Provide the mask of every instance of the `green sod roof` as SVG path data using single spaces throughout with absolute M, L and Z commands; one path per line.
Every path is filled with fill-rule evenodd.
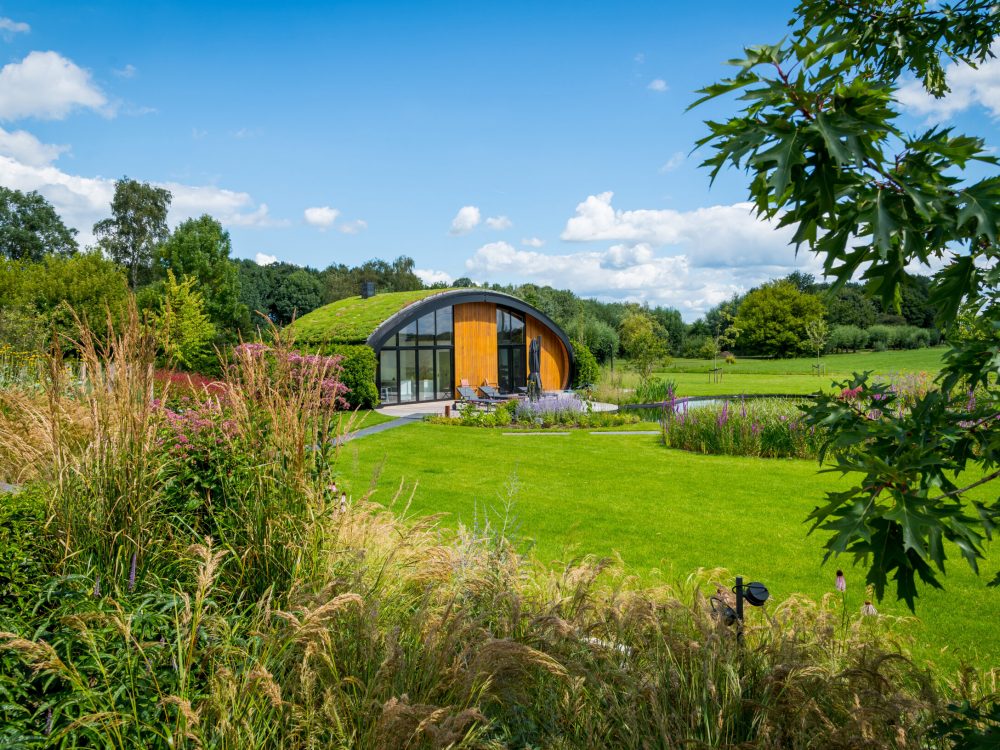
M 421 290 L 378 294 L 367 299 L 357 296 L 343 299 L 316 309 L 296 320 L 289 327 L 298 342 L 315 344 L 328 343 L 356 344 L 365 342 L 368 336 L 390 317 L 406 307 L 433 295 L 452 290 L 436 289 Z

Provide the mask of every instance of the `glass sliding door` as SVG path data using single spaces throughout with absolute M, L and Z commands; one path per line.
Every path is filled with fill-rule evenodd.
M 406 324 L 385 341 L 379 353 L 379 370 L 378 375 L 380 400 L 383 404 L 404 403 L 453 398 L 454 344 L 452 307 L 446 307 L 426 314 Z
M 498 307 L 497 312 L 498 389 L 504 393 L 512 393 L 525 386 L 526 382 L 525 357 L 525 324 L 522 316 L 514 311 Z

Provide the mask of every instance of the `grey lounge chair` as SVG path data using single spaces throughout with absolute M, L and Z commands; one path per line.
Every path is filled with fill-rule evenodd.
M 482 406 L 488 409 L 497 403 L 491 399 L 481 398 L 477 395 L 475 389 L 470 386 L 459 386 L 457 390 L 459 394 L 460 398 L 455 404 L 456 408 L 460 403 L 469 403 L 478 406 Z
M 512 400 L 515 396 L 502 395 L 496 387 L 484 384 L 479 387 L 479 389 L 487 399 L 500 403 Z

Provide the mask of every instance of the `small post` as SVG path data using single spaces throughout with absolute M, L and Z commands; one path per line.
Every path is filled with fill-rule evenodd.
M 739 643 L 743 642 L 744 599 L 743 580 L 742 576 L 737 576 L 735 584 L 736 604 L 736 614 L 737 620 L 736 624 L 737 632 L 737 639 Z
M 450 418 L 450 414 L 451 406 L 447 403 L 444 407 L 444 417 L 446 418 Z

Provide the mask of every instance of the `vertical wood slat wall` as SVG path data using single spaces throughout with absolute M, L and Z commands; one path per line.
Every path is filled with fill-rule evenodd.
M 485 382 L 496 385 L 498 378 L 496 307 L 494 303 L 477 303 L 456 304 L 453 309 L 455 357 L 455 370 L 454 375 L 456 389 L 464 378 L 473 388 Z
M 543 390 L 558 390 L 568 387 L 569 359 L 568 352 L 557 335 L 539 321 L 529 315 L 526 318 L 526 362 L 531 339 L 537 336 L 542 335 L 541 372 Z

